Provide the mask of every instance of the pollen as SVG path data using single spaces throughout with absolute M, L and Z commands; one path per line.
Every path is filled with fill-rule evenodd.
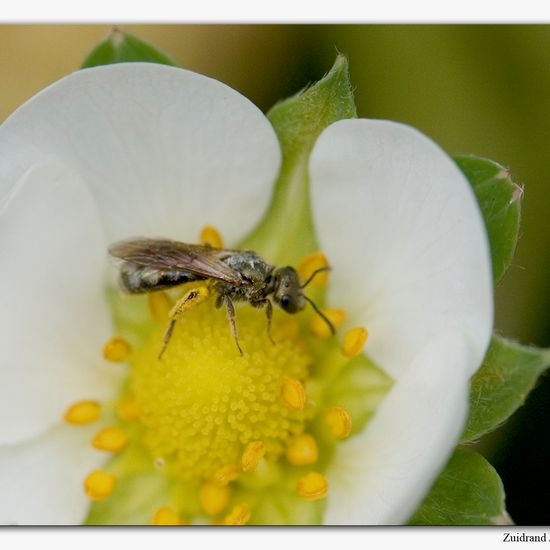
M 180 525 L 184 524 L 181 519 L 179 515 L 171 508 L 167 506 L 164 506 L 155 511 L 151 520 L 151 525 L 169 526 L 173 526 Z
M 220 232 L 212 225 L 205 225 L 201 231 L 199 239 L 201 244 L 206 244 L 211 246 L 215 248 L 223 248 L 223 239 Z
M 213 476 L 212 481 L 220 485 L 227 485 L 228 483 L 237 479 L 240 473 L 240 470 L 238 466 L 233 464 L 231 464 L 221 468 L 215 472 Z
M 80 401 L 70 406 L 66 411 L 64 415 L 64 419 L 67 423 L 77 425 L 83 425 L 95 422 L 99 418 L 101 411 L 100 404 L 96 401 Z
M 367 340 L 368 336 L 368 332 L 365 328 L 361 327 L 357 327 L 349 330 L 345 333 L 343 343 L 343 347 L 342 351 L 346 357 L 354 357 L 360 354 Z
M 103 354 L 104 358 L 110 361 L 115 362 L 122 362 L 126 360 L 130 355 L 132 351 L 130 344 L 124 339 L 119 337 L 113 337 L 106 343 L 103 349 Z
M 241 458 L 241 464 L 243 472 L 248 472 L 254 470 L 265 453 L 266 449 L 264 443 L 260 441 L 249 442 Z
M 293 465 L 305 465 L 315 463 L 318 459 L 318 446 L 316 441 L 311 434 L 303 433 L 290 439 L 287 446 L 286 455 L 288 462 Z
M 173 306 L 172 302 L 166 293 L 162 291 L 154 292 L 147 295 L 149 310 L 153 319 L 160 323 L 163 323 L 167 321 L 169 314 Z
M 168 472 L 177 479 L 195 483 L 225 485 L 234 480 L 236 465 L 239 475 L 248 475 L 262 457 L 269 463 L 284 455 L 288 440 L 304 431 L 306 423 L 315 413 L 309 405 L 303 405 L 305 392 L 300 380 L 306 380 L 312 359 L 303 340 L 285 338 L 287 315 L 274 316 L 272 326 L 273 343 L 269 340 L 264 312 L 244 304 L 236 310 L 240 344 L 244 353 L 240 355 L 223 311 L 216 308 L 214 299 L 208 298 L 199 307 L 186 310 L 175 324 L 170 342 L 160 362 L 158 356 L 163 344 L 165 325 L 160 325 L 149 341 L 131 356 L 129 393 L 134 397 L 144 431 L 142 438 L 152 457 L 163 457 Z M 282 389 L 289 380 L 294 392 L 290 399 L 282 399 Z
M 111 495 L 115 488 L 116 484 L 116 478 L 111 474 L 102 470 L 94 470 L 84 479 L 84 489 L 87 496 L 93 500 L 101 500 L 106 498 Z
M 320 315 L 316 315 L 310 318 L 310 330 L 315 337 L 321 340 L 328 338 L 332 333 L 325 320 Z M 325 308 L 322 312 L 332 324 L 336 328 L 342 325 L 346 317 L 346 312 L 342 309 L 333 309 Z
M 282 390 L 282 398 L 285 404 L 292 409 L 299 411 L 303 410 L 305 406 L 307 398 L 303 384 L 298 380 L 290 378 L 284 379 Z
M 352 427 L 352 420 L 348 411 L 344 408 L 338 405 L 330 406 L 325 415 L 325 422 L 329 427 L 333 436 L 339 439 L 345 439 L 350 435 Z
M 246 524 L 250 520 L 251 514 L 251 509 L 244 503 L 236 505 L 231 512 L 224 517 L 223 524 L 229 526 L 241 526 Z
M 297 491 L 298 495 L 307 500 L 318 500 L 323 498 L 327 495 L 328 489 L 328 482 L 322 474 L 318 472 L 311 472 L 299 479 L 297 486 Z
M 215 515 L 223 511 L 226 507 L 229 501 L 230 493 L 230 488 L 226 485 L 221 485 L 211 482 L 203 484 L 199 491 L 199 500 L 204 511 L 210 515 Z
M 298 266 L 298 273 L 301 281 L 305 282 L 309 280 L 317 270 L 326 269 L 330 266 L 326 255 L 322 252 L 314 252 L 303 257 Z M 327 270 L 317 274 L 311 281 L 312 286 L 323 288 L 327 285 L 329 275 Z
M 123 430 L 117 426 L 104 428 L 96 434 L 92 441 L 92 446 L 99 450 L 114 452 L 119 452 L 126 448 L 128 442 L 128 438 Z

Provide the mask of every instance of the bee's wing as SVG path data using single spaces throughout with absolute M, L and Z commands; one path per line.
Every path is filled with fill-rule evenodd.
M 166 272 L 183 272 L 195 275 L 194 280 L 210 278 L 219 280 L 234 286 L 245 286 L 250 283 L 236 271 L 226 265 L 223 260 L 236 253 L 235 251 L 213 248 L 209 246 L 188 244 L 175 241 L 160 239 L 132 239 L 113 244 L 109 249 L 109 255 L 123 262 L 122 267 L 126 269 L 145 269 L 161 273 Z

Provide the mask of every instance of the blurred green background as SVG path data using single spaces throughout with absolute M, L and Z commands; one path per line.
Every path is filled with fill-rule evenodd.
M 184 67 L 212 76 L 241 91 L 263 110 L 322 76 L 331 66 L 337 51 L 347 54 L 360 117 L 394 119 L 417 127 L 451 153 L 473 153 L 496 160 L 509 168 L 515 181 L 525 186 L 522 229 L 515 262 L 497 290 L 496 330 L 527 344 L 550 345 L 550 26 L 544 25 L 122 25 L 123 29 L 159 46 Z M 546 497 L 550 492 L 550 377 L 546 377 L 513 419 L 479 446 L 504 478 L 509 512 L 517 524 L 550 525 L 550 506 Z M 4 81 L 0 89 L 0 116 L 2 120 L 25 100 L 50 83 L 78 67 L 91 49 L 111 31 L 108 25 L 0 25 L 0 65 Z

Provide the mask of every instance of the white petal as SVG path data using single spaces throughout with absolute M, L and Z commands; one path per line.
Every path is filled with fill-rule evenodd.
M 461 433 L 466 416 L 469 385 L 463 367 L 471 358 L 467 343 L 453 333 L 438 336 L 418 355 L 381 404 L 374 418 L 363 432 L 338 446 L 328 474 L 330 489 L 325 524 L 338 524 L 393 525 L 406 522 L 414 512 L 433 482 L 434 478 L 445 464 Z
M 92 449 L 89 442 L 95 428 L 85 427 L 58 426 L 36 439 L 20 445 L 8 446 L 0 446 L 0 494 L 4 495 L 0 501 L 0 524 L 39 525 L 72 525 L 79 524 L 86 518 L 89 502 L 83 491 L 83 480 L 88 473 L 101 465 L 105 460 L 105 454 Z
M 369 331 L 368 354 L 393 377 L 397 378 L 437 332 L 453 328 L 466 335 L 474 350 L 468 368 L 471 374 L 478 368 L 487 347 L 491 333 L 493 314 L 491 263 L 486 232 L 479 208 L 469 184 L 451 159 L 433 142 L 413 128 L 388 121 L 352 120 L 339 122 L 331 126 L 322 134 L 313 151 L 310 167 L 314 216 L 321 245 L 333 266 L 329 296 L 331 303 L 348 309 L 350 322 L 366 326 Z
M 338 122 L 324 132 L 315 146 L 310 165 L 314 217 L 322 249 L 326 252 L 333 267 L 329 296 L 330 304 L 349 310 L 349 325 L 363 325 L 370 331 L 365 352 L 396 381 L 379 410 L 364 432 L 340 447 L 329 475 L 332 489 L 326 518 L 329 523 L 390 524 L 406 521 L 427 491 L 454 446 L 463 427 L 467 405 L 467 384 L 470 375 L 479 367 L 491 336 L 493 309 L 490 253 L 483 221 L 471 188 L 452 160 L 430 140 L 412 128 L 391 122 L 358 120 Z
M 140 235 L 169 237 L 190 241 L 195 241 L 202 226 L 208 223 L 220 227 L 228 243 L 234 243 L 248 232 L 260 219 L 267 206 L 280 161 L 279 145 L 272 128 L 261 112 L 244 97 L 222 83 L 188 71 L 156 64 L 132 63 L 106 66 L 79 71 L 61 80 L 34 97 L 11 116 L 0 129 L 0 149 L 3 161 L 0 170 L 0 196 L 33 163 L 54 158 L 73 168 L 91 188 L 104 220 L 108 241 Z
M 0 255 L 2 259 L 0 274 L 0 330 L 2 337 L 0 364 L 0 444 L 19 442 L 37 435 L 58 422 L 67 406 L 80 399 L 101 399 L 111 395 L 117 388 L 112 367 L 103 365 L 101 354 L 102 346 L 112 333 L 109 313 L 103 286 L 106 262 L 104 242 L 93 200 L 77 175 L 59 166 L 39 166 L 28 171 L 11 193 L 0 214 Z

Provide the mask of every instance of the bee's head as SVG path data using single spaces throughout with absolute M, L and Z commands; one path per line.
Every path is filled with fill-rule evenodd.
M 287 266 L 288 267 L 276 268 L 273 274 L 274 282 L 273 298 L 276 304 L 289 313 L 296 313 L 304 309 L 306 303 L 302 292 L 298 275 L 294 268 Z
M 312 273 L 305 283 L 301 285 L 297 272 L 294 268 L 289 266 L 275 269 L 273 273 L 274 284 L 273 285 L 273 298 L 276 304 L 289 313 L 296 313 L 304 309 L 307 301 L 309 302 L 315 311 L 325 322 L 329 328 L 332 334 L 335 334 L 335 328 L 323 312 L 317 307 L 315 303 L 302 292 L 302 289 L 306 287 L 317 274 L 324 271 L 328 271 L 331 268 L 325 267 L 318 269 Z

